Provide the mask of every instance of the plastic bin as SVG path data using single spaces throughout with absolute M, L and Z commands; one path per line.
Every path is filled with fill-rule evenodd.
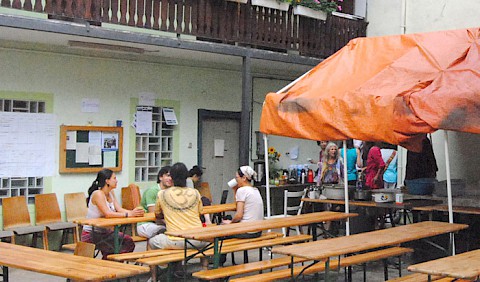
M 418 178 L 420 179 L 405 180 L 405 184 L 407 188 L 409 194 L 416 195 L 430 195 L 432 194 L 434 189 L 437 182 L 438 181 L 434 178 Z
M 455 197 L 461 196 L 465 195 L 465 189 L 466 185 L 464 180 L 462 179 L 451 179 L 451 183 L 452 187 L 451 192 L 452 190 L 452 196 Z M 435 184 L 434 194 L 437 196 L 443 197 L 447 197 L 447 182 L 447 180 L 440 181 Z

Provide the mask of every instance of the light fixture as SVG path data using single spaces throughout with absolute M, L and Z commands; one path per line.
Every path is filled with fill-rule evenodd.
M 78 48 L 93 49 L 118 52 L 133 53 L 142 54 L 146 51 L 142 48 L 141 48 L 126 46 L 110 44 L 99 43 L 69 40 L 68 42 L 68 46 L 74 48 Z

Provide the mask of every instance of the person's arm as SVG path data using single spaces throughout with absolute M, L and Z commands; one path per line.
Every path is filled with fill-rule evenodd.
M 156 203 L 154 207 L 154 211 L 156 219 L 156 224 L 164 224 L 164 216 L 160 202 L 159 196 L 160 198 L 160 193 L 162 193 L 162 191 L 161 191 L 159 192 L 158 193 Z
M 357 168 L 362 168 L 363 166 L 363 164 L 360 150 L 357 148 L 356 147 L 356 151 L 357 157 L 356 164 Z
M 237 201 L 236 204 L 236 212 L 234 216 L 230 222 L 231 223 L 236 223 L 241 221 L 243 217 L 244 212 L 245 202 L 241 201 Z
M 378 163 L 378 169 L 374 177 L 374 181 L 377 181 L 381 175 L 383 175 L 384 170 L 385 166 L 385 162 L 383 160 L 380 149 L 378 147 L 370 149 L 375 151 L 372 152 L 373 161 L 376 163 Z
M 103 216 L 107 218 L 112 218 L 125 217 L 129 216 L 133 216 L 133 215 L 132 211 L 129 211 L 122 208 L 120 206 L 113 195 L 113 193 L 111 194 L 112 196 L 114 206 L 117 211 L 113 211 L 109 209 L 106 202 L 107 202 L 105 194 L 102 191 L 98 190 L 99 191 L 95 191 L 92 195 L 92 204 L 96 205 Z M 120 207 L 119 211 L 116 207 Z

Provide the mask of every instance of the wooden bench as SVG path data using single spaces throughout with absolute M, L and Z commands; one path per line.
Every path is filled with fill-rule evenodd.
M 391 248 L 379 250 L 361 254 L 359 254 L 343 258 L 339 261 L 335 259 L 330 261 L 330 270 L 356 265 L 387 258 L 392 257 L 400 256 L 406 253 L 413 252 L 413 249 L 400 247 L 391 247 Z M 263 281 L 275 281 L 279 279 L 285 279 L 291 277 L 291 269 L 288 268 L 279 270 L 271 272 L 249 276 L 232 279 L 229 281 L 234 282 L 245 282 L 250 281 L 254 282 Z M 320 262 L 306 269 L 303 273 L 304 275 L 313 274 L 324 271 L 326 266 Z M 294 267 L 294 275 L 297 276 L 306 267 L 302 266 Z
M 230 266 L 221 268 L 208 270 L 204 270 L 197 272 L 193 273 L 193 277 L 203 280 L 212 280 L 224 278 L 227 278 L 231 276 L 239 275 L 257 271 L 260 271 L 288 265 L 291 263 L 291 258 L 286 256 L 282 257 L 268 260 L 258 261 L 250 263 Z M 300 263 L 309 260 L 307 259 L 299 258 L 295 258 L 294 261 L 296 263 Z
M 393 279 L 388 280 L 387 282 L 427 282 L 428 280 L 428 275 L 423 273 L 414 273 L 412 274 L 411 274 Z M 457 279 L 449 277 L 444 277 L 437 275 L 432 275 L 431 277 L 431 281 L 440 282 L 452 282 L 450 281 L 467 282 L 472 280 L 458 279 Z
M 251 242 L 243 243 L 239 243 L 225 246 L 225 244 L 220 251 L 221 254 L 225 254 L 238 251 L 242 251 L 278 245 L 288 244 L 307 241 L 312 239 L 311 235 L 297 235 L 295 236 L 284 237 Z M 183 249 L 182 252 L 177 254 L 164 255 L 162 256 L 149 257 L 136 260 L 137 263 L 146 264 L 150 266 L 175 262 L 182 261 L 185 259 Z M 205 256 L 213 256 L 214 252 L 213 248 L 206 251 L 204 251 Z M 198 252 L 197 250 L 189 249 L 187 252 L 187 256 L 191 256 Z M 204 255 L 198 254 L 194 257 L 203 257 Z M 244 238 L 239 240 L 245 240 Z
M 118 254 L 110 254 L 107 259 L 121 262 L 122 261 L 135 261 L 138 259 L 167 255 L 181 253 L 182 255 L 184 251 L 183 249 L 179 250 L 171 250 L 164 249 L 160 250 L 152 250 L 141 252 L 137 252 Z M 259 237 L 255 238 L 245 239 L 239 239 L 235 238 L 224 240 L 223 246 L 227 246 L 231 245 L 240 244 L 265 240 L 281 237 L 284 234 L 276 232 L 268 232 Z

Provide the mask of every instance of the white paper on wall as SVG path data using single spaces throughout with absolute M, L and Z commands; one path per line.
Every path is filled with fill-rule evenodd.
M 29 177 L 50 176 L 54 175 L 55 161 L 55 148 L 57 147 L 58 135 L 58 127 L 55 115 L 42 113 L 28 113 L 0 112 L 0 177 Z
M 83 98 L 81 104 L 81 108 L 82 112 L 89 113 L 95 113 L 99 112 L 99 99 Z
M 215 139 L 214 142 L 214 153 L 215 157 L 223 157 L 224 155 L 224 148 L 225 140 L 221 139 Z

